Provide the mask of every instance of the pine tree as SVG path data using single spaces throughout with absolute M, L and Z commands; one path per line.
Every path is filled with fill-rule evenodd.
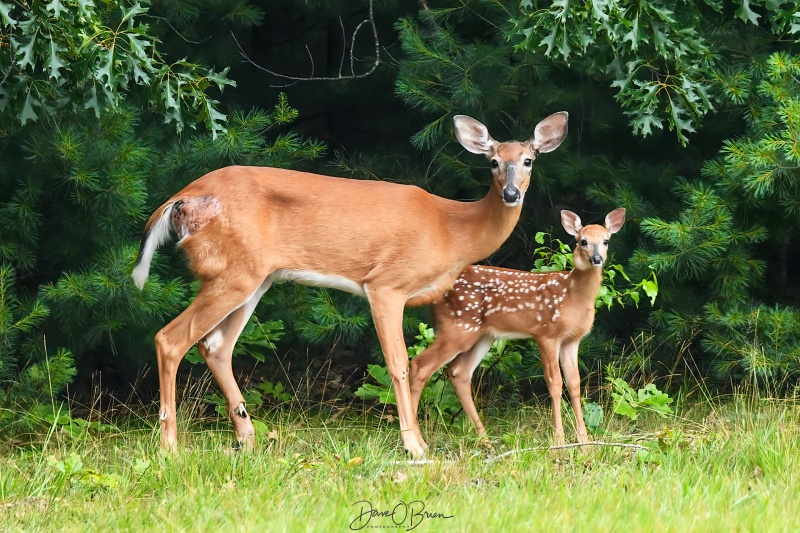
M 794 306 L 796 301 L 788 282 L 788 263 L 796 253 L 787 250 L 791 235 L 797 234 L 797 203 L 799 178 L 797 140 L 800 136 L 800 86 L 797 75 L 800 70 L 800 58 L 779 52 L 770 55 L 761 67 L 728 71 L 721 81 L 731 109 L 744 109 L 747 126 L 745 134 L 725 141 L 718 157 L 705 163 L 698 182 L 680 182 L 675 192 L 685 203 L 674 222 L 652 217 L 642 222 L 643 232 L 653 239 L 654 248 L 638 250 L 635 261 L 653 265 L 660 271 L 667 306 L 653 315 L 654 322 L 662 332 L 667 346 L 674 346 L 698 336 L 709 356 L 705 362 L 718 378 L 729 381 L 770 379 L 779 382 L 796 375 L 799 362 L 792 338 L 796 331 Z M 772 257 L 769 265 L 762 257 Z

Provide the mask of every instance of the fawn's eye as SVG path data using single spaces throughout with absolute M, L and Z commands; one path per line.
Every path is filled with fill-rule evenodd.
M 608 246 L 608 242 L 609 242 L 606 238 L 603 242 L 604 246 Z
M 497 169 L 499 166 L 499 164 L 497 160 L 493 159 L 490 161 L 490 165 L 492 169 Z
M 530 159 L 525 159 L 524 162 L 524 166 L 527 167 L 531 167 L 532 165 L 532 160 Z
M 586 239 L 581 239 L 580 244 L 583 247 L 587 247 L 588 244 Z

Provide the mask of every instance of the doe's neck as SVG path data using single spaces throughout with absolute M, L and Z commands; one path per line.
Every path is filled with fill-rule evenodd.
M 509 206 L 504 203 L 498 186 L 494 182 L 486 195 L 480 200 L 467 204 L 465 209 L 460 210 L 455 216 L 454 231 L 461 235 L 468 248 L 468 253 L 463 257 L 471 263 L 487 257 L 496 251 L 507 239 L 513 231 L 521 215 L 522 202 L 515 206 Z

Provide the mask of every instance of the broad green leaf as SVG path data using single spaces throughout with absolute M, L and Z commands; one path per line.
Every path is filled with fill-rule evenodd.
M 167 110 L 173 110 L 179 113 L 180 109 L 177 101 L 173 95 L 173 90 L 171 81 L 168 78 L 163 85 L 162 93 Z
M 221 71 L 217 73 L 212 69 L 206 74 L 206 78 L 211 81 L 215 83 L 219 89 L 223 89 L 227 85 L 231 86 L 236 87 L 236 82 L 226 77 L 230 67 L 226 67 Z M 295 115 L 297 112 L 296 110 L 292 110 Z M 276 105 L 276 109 L 277 108 L 280 104 Z M 285 100 L 285 94 L 284 97 Z
M 572 51 L 572 47 L 570 46 L 569 33 L 564 30 L 563 35 L 559 49 L 563 58 L 568 59 Z
M 591 0 L 592 12 L 595 18 L 600 21 L 605 21 L 609 19 L 609 14 L 605 11 L 609 8 L 608 4 L 608 0 Z
M 256 434 L 261 437 L 268 435 L 269 429 L 267 425 L 263 422 L 259 420 L 253 419 L 251 416 L 251 421 L 254 427 Z
M 557 21 L 564 23 L 570 13 L 570 8 L 569 6 L 570 0 L 554 0 L 551 7 L 551 11 L 554 15 Z M 561 8 L 558 10 L 553 11 L 553 8 Z
M 654 305 L 658 292 L 658 287 L 657 280 L 654 279 L 653 281 L 647 280 L 642 280 L 642 287 L 649 299 L 650 299 L 651 305 Z
M 249 349 L 245 351 L 249 354 L 249 355 L 255 359 L 260 362 L 265 362 L 265 358 L 264 354 L 260 351 L 250 350 Z
M 185 359 L 193 364 L 205 363 L 205 359 L 201 356 L 196 346 L 193 346 L 186 355 Z
M 83 16 L 91 17 L 93 13 L 94 4 L 94 0 L 78 0 L 79 13 Z
M 95 84 L 92 85 L 85 95 L 84 105 L 84 109 L 93 109 L 97 118 L 101 117 L 100 116 L 100 107 L 98 101 L 97 93 Z
M 59 52 L 63 50 L 56 42 L 55 40 L 50 40 L 50 49 L 49 60 L 47 65 L 50 72 L 50 77 L 57 80 L 60 76 L 60 69 L 66 67 L 65 63 L 63 63 L 59 57 Z
M 615 399 L 614 412 L 623 416 L 626 416 L 632 420 L 636 420 L 638 418 L 638 414 L 636 410 L 628 403 L 620 399 L 616 400 Z
M 652 114 L 648 113 L 640 116 L 631 122 L 635 132 L 640 132 L 644 136 L 652 135 L 652 130 L 651 125 L 659 129 L 663 129 L 663 123 L 661 119 Z
M 635 291 L 630 291 L 626 293 L 628 294 L 628 296 L 633 300 L 637 308 L 638 308 L 639 303 L 640 299 L 640 295 L 639 292 Z
M 219 103 L 215 100 L 207 97 L 204 100 L 204 110 L 198 117 L 199 119 L 204 121 L 206 125 L 212 132 L 212 137 L 216 138 L 219 133 L 223 133 L 225 130 L 223 123 L 225 122 L 226 116 L 215 109 L 214 105 Z
M 583 406 L 583 415 L 584 421 L 588 430 L 594 434 L 603 422 L 603 410 L 601 406 L 593 402 L 585 402 Z
M 760 15 L 754 12 L 750 8 L 750 0 L 740 0 L 741 4 L 740 8 L 735 11 L 735 16 L 745 22 L 749 22 L 757 26 Z
M 164 117 L 164 123 L 167 124 L 171 122 L 174 122 L 176 126 L 176 129 L 179 133 L 183 131 L 184 125 L 183 115 L 176 109 L 166 109 Z
M 64 469 L 64 474 L 71 475 L 83 469 L 82 459 L 78 454 L 72 453 L 63 461 Z
M 381 395 L 386 391 L 385 387 L 379 387 L 373 384 L 365 383 L 355 391 L 355 395 L 365 400 L 372 400 L 381 398 Z
M 662 455 L 658 450 L 646 450 L 641 449 L 637 450 L 637 459 L 642 463 L 653 464 L 660 464 Z
M 33 108 L 35 106 L 41 107 L 41 103 L 33 96 L 31 91 L 29 91 L 26 97 L 23 109 L 20 115 L 20 124 L 25 125 L 28 120 L 35 121 L 39 118 L 38 116 Z
M 380 383 L 387 386 L 391 386 L 391 379 L 386 368 L 380 365 L 374 364 L 370 364 L 368 367 L 368 374 L 374 378 Z
M 133 471 L 136 477 L 141 477 L 149 468 L 151 464 L 149 460 L 137 459 L 132 468 Z
M 541 40 L 539 44 L 547 47 L 544 53 L 547 57 L 551 56 L 560 27 L 556 25 L 548 35 Z
M 124 6 L 120 6 L 123 15 L 121 22 L 125 22 L 130 20 L 139 15 L 147 13 L 148 9 L 142 6 L 138 2 L 131 7 L 127 11 Z
M 676 22 L 673 15 L 674 15 L 673 11 L 672 11 L 667 8 L 653 2 L 648 2 L 647 5 L 648 10 L 657 15 L 660 20 L 669 24 L 673 24 Z
M 11 28 L 13 28 L 17 25 L 17 21 L 10 16 L 10 12 L 13 7 L 12 5 L 5 2 L 0 2 L 0 19 L 2 19 L 3 24 Z
M 619 264 L 615 264 L 611 267 L 616 271 L 619 272 L 623 278 L 627 281 L 631 281 L 630 279 L 626 273 L 623 266 Z
M 112 84 L 114 77 L 113 73 L 115 50 L 113 46 L 105 52 L 105 60 L 98 67 L 95 74 L 96 79 L 102 81 L 103 77 L 107 78 L 104 84 L 107 88 L 112 88 Z
M 47 4 L 45 9 L 51 12 L 56 19 L 60 18 L 60 14 L 69 11 L 62 4 L 60 0 L 53 0 Z
M 142 60 L 147 59 L 148 56 L 146 48 L 152 47 L 152 42 L 141 37 L 135 33 L 130 32 L 125 35 L 127 35 L 131 50 L 134 56 Z
M 131 57 L 131 65 L 133 69 L 134 80 L 143 85 L 148 85 L 151 80 L 150 75 L 146 71 L 141 68 L 141 63 L 135 59 Z
M 34 49 L 35 42 L 38 35 L 38 29 L 36 29 L 30 38 L 31 39 L 22 45 L 13 36 L 11 40 L 16 49 L 16 56 L 19 57 L 17 64 L 18 68 L 23 69 L 33 65 Z

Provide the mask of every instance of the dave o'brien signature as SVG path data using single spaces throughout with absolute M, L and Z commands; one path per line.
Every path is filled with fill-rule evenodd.
M 406 531 L 411 531 L 421 524 L 426 519 L 448 519 L 454 517 L 438 512 L 426 511 L 424 502 L 417 500 L 408 503 L 401 501 L 389 510 L 382 510 L 374 509 L 372 503 L 367 500 L 361 500 L 352 505 L 358 506 L 359 513 L 356 517 L 350 524 L 350 530 L 359 530 L 366 527 L 373 518 L 390 518 L 393 524 L 399 528 L 404 526 Z

